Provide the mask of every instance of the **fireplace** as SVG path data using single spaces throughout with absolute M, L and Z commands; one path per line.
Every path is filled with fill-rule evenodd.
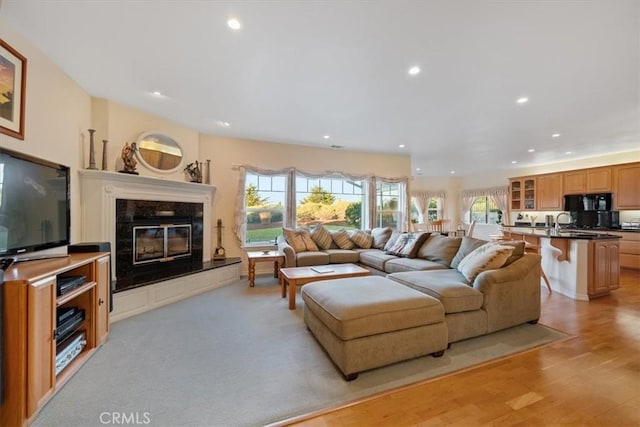
M 191 272 L 202 268 L 203 218 L 203 203 L 144 200 L 116 199 L 116 235 L 115 262 L 117 280 L 114 291 L 118 292 Z

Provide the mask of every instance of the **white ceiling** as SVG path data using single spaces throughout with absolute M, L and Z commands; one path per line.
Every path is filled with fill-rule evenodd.
M 168 119 L 205 133 L 268 141 L 410 155 L 414 169 L 420 167 L 423 176 L 467 175 L 639 149 L 640 145 L 640 2 L 636 0 L 539 0 L 310 1 L 72 0 L 1 0 L 0 15 L 39 48 L 93 96 L 107 98 Z M 225 24 L 231 16 L 241 20 L 242 29 L 234 32 Z M 423 72 L 409 77 L 407 70 L 417 64 Z M 526 95 L 530 102 L 519 106 L 515 100 Z M 157 90 L 167 95 L 162 99 L 149 94 Z

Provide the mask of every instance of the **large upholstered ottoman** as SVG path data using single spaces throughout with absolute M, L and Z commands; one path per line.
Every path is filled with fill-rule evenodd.
M 444 317 L 444 309 L 437 299 L 385 278 L 377 276 L 369 276 L 321 281 L 303 285 L 301 292 L 304 303 L 304 322 L 348 380 L 356 379 L 359 372 L 428 354 L 441 357 L 447 347 L 448 332 Z

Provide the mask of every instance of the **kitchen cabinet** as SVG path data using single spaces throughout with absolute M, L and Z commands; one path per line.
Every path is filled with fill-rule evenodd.
M 563 175 L 560 173 L 554 173 L 552 174 L 538 175 L 536 178 L 536 210 L 543 211 L 557 211 L 563 209 L 563 200 L 562 187 Z
M 609 294 L 611 290 L 616 290 L 619 286 L 620 267 L 619 254 L 619 240 L 597 240 L 590 242 L 588 257 L 588 265 L 590 269 L 588 276 L 588 293 L 590 298 Z
M 640 209 L 640 162 L 613 166 L 614 209 L 619 210 L 635 210 Z
M 516 178 L 510 179 L 510 205 L 512 210 L 536 210 L 536 177 L 523 177 L 521 178 Z
M 612 167 L 601 167 L 597 168 L 586 169 L 564 172 L 562 185 L 563 189 L 563 194 L 580 194 L 595 193 L 612 192 Z
M 640 270 L 640 232 L 628 231 L 619 231 L 621 232 L 607 231 L 608 234 L 618 235 L 622 237 L 619 242 L 619 246 L 620 267 Z

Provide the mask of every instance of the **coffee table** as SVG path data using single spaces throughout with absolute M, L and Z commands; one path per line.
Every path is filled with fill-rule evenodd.
M 293 311 L 296 307 L 296 286 L 316 281 L 351 277 L 366 276 L 370 274 L 369 270 L 358 266 L 354 264 L 331 264 L 306 267 L 296 267 L 282 268 L 280 271 L 282 298 L 286 298 L 286 286 L 289 285 L 289 309 Z

